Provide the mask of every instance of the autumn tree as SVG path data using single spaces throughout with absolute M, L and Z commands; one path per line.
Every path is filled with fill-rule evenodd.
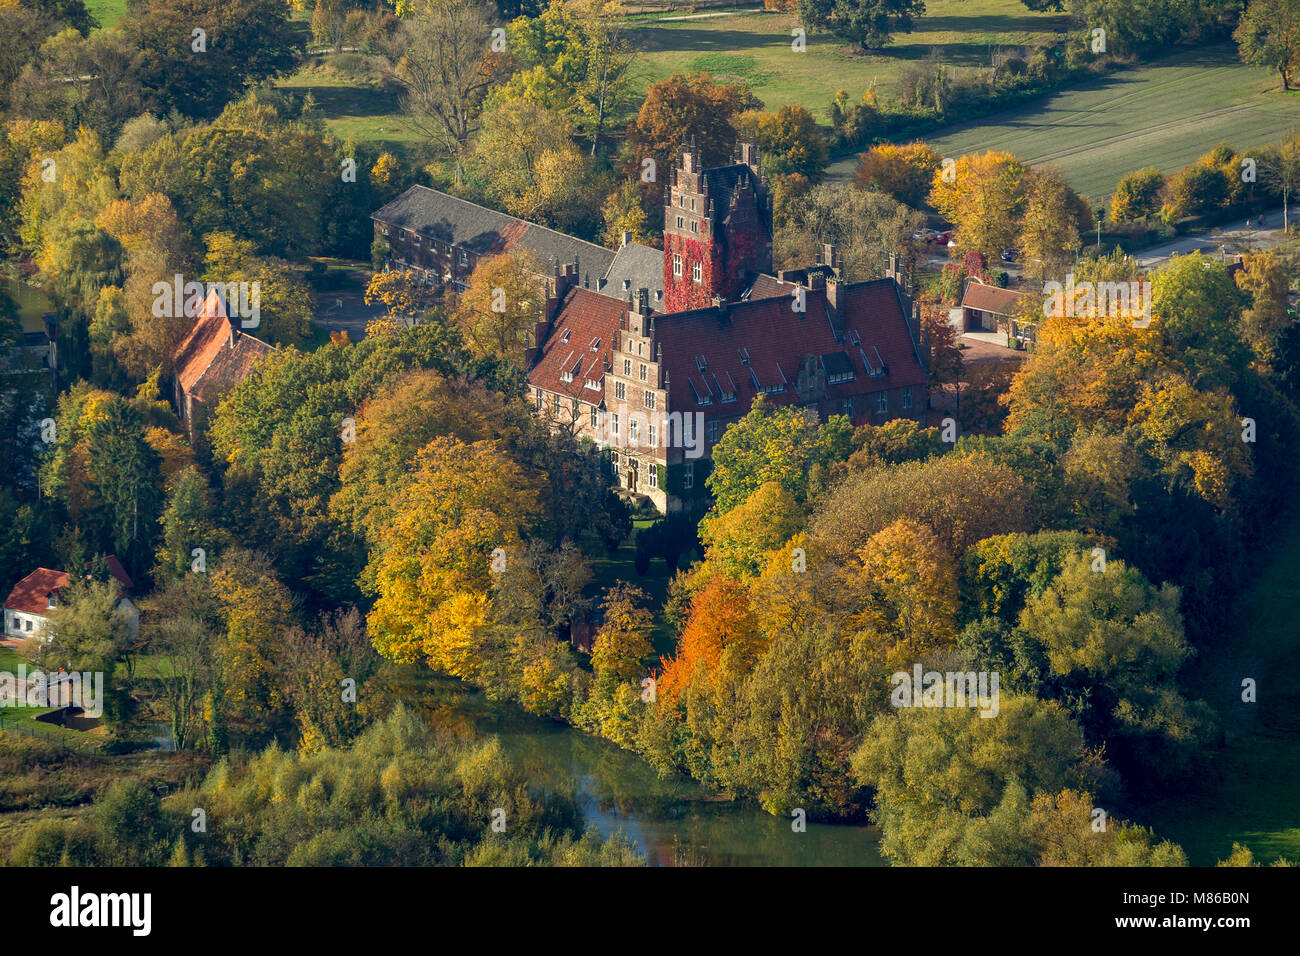
M 875 188 L 916 209 L 926 200 L 941 158 L 934 148 L 925 143 L 915 142 L 907 145 L 885 143 L 874 147 L 860 154 L 854 176 L 855 185 L 863 189 Z
M 405 662 L 420 661 L 455 676 L 474 677 L 482 661 L 476 649 L 477 631 L 486 623 L 490 582 L 537 514 L 539 481 L 526 473 L 489 440 L 468 443 L 442 436 L 420 450 L 411 479 L 396 495 L 392 518 L 369 533 L 374 542 L 365 578 L 376 601 L 366 620 L 376 647 L 385 657 Z
M 700 681 L 707 685 L 724 665 L 733 673 L 742 673 L 754 664 L 761 646 L 761 635 L 756 626 L 744 587 L 721 574 L 709 580 L 691 602 L 688 620 L 680 636 L 675 654 L 665 660 L 657 685 L 657 698 L 670 708 L 680 699 L 692 682 Z
M 927 351 L 928 390 L 933 395 L 942 391 L 950 384 L 956 384 L 959 388 L 964 365 L 958 342 L 958 334 L 949 320 L 948 309 L 929 295 L 923 293 L 920 298 L 922 339 Z
M 284 260 L 257 255 L 251 242 L 238 240 L 231 233 L 213 233 L 204 237 L 208 248 L 204 260 L 206 267 L 204 281 L 226 283 L 246 283 L 258 289 L 259 325 L 249 331 L 276 345 L 301 345 L 310 337 L 313 297 L 310 288 Z
M 1030 488 L 1012 469 L 979 452 L 968 456 L 949 455 L 849 474 L 820 500 L 809 524 L 809 534 L 825 547 L 831 560 L 845 560 L 873 536 L 899 519 L 907 518 L 928 526 L 954 556 L 989 535 L 1029 530 L 1033 506 Z
M 927 526 L 902 518 L 873 535 L 856 554 L 856 560 L 850 572 L 858 609 L 849 626 L 873 632 L 869 642 L 888 641 L 875 647 L 888 667 L 901 668 L 921 655 L 954 643 L 957 634 L 956 619 L 958 606 L 957 577 L 953 556 Z
M 413 14 L 405 19 L 386 50 L 393 77 L 403 87 L 402 108 L 417 131 L 427 139 L 440 141 L 454 161 L 457 186 L 462 182 L 464 161 L 471 136 L 478 130 L 482 104 L 504 65 L 504 54 L 492 52 L 488 38 L 495 17 L 492 8 L 479 0 L 420 0 L 412 4 Z
M 386 306 L 388 316 L 408 325 L 437 304 L 438 298 L 433 288 L 413 269 L 375 272 L 369 281 L 364 296 L 367 306 L 379 302 Z
M 1090 218 L 1087 203 L 1066 183 L 1057 167 L 1041 166 L 1027 170 L 1022 181 L 1024 200 L 1016 246 L 1025 270 L 1030 277 L 1039 280 L 1062 275 L 1073 260 L 1080 243 L 1080 231 L 1089 225 Z
M 211 705 L 237 718 L 275 721 L 285 704 L 285 688 L 280 678 L 280 667 L 285 658 L 281 637 L 294 621 L 294 597 L 280 579 L 266 554 L 232 546 L 225 550 L 209 572 L 212 592 L 221 616 L 221 633 L 214 649 L 214 656 L 219 672 L 219 695 Z
M 977 251 L 992 259 L 1004 250 L 1014 247 L 1024 206 L 1023 181 L 1027 168 L 1019 159 L 1008 153 L 989 151 L 958 158 L 950 174 L 943 169 L 936 171 L 928 201 L 945 219 L 954 224 L 958 253 Z
M 734 120 L 738 128 L 753 134 L 757 143 L 764 172 L 770 176 L 801 175 L 813 183 L 820 181 L 829 159 L 829 145 L 811 113 L 802 105 L 790 104 L 771 112 L 753 110 L 742 113 Z
M 362 616 L 356 608 L 347 608 L 322 616 L 311 630 L 295 625 L 285 631 L 286 691 L 301 733 L 300 751 L 307 753 L 348 744 L 364 729 L 367 717 L 378 712 L 376 691 L 371 679 L 379 668 L 379 659 L 368 641 Z
M 1238 287 L 1251 295 L 1251 307 L 1242 313 L 1241 322 L 1242 335 L 1259 359 L 1270 363 L 1279 336 L 1292 320 L 1289 311 L 1289 277 L 1285 267 L 1273 251 L 1244 256 L 1243 270 L 1234 277 Z
M 546 290 L 538 276 L 542 268 L 528 252 L 520 250 L 480 260 L 470 278 L 468 286 L 459 299 L 454 317 L 465 333 L 466 339 L 477 354 L 512 362 L 523 368 L 524 349 L 533 344 L 533 333 L 544 312 Z
M 581 232 L 586 226 L 596 197 L 605 193 L 607 186 L 592 161 L 573 145 L 566 118 L 531 99 L 504 99 L 483 113 L 483 129 L 475 145 L 475 155 L 486 177 L 488 191 L 512 214 L 559 229 Z
M 615 685 L 621 683 L 638 683 L 645 675 L 645 665 L 654 650 L 651 640 L 653 618 L 646 606 L 648 598 L 644 591 L 632 585 L 620 582 L 606 590 L 602 603 L 603 622 L 596 635 L 592 653 L 592 664 L 598 683 L 608 691 Z
M 745 85 L 717 83 L 708 73 L 679 73 L 651 85 L 637 114 L 627 127 L 625 151 L 625 171 L 639 186 L 650 222 L 657 228 L 661 225 L 663 185 L 667 183 L 684 144 L 694 141 L 700 150 L 703 169 L 731 162 L 737 137 L 734 118 L 744 111 L 761 108 L 762 104 Z
M 1156 215 L 1160 208 L 1160 194 L 1165 182 L 1164 174 L 1156 167 L 1147 167 L 1129 173 L 1121 178 L 1111 199 L 1109 215 L 1112 221 L 1118 223 L 1147 219 Z
M 767 481 L 754 490 L 743 503 L 720 514 L 710 514 L 700 523 L 700 538 L 707 548 L 706 558 L 717 565 L 726 573 L 739 580 L 758 574 L 769 552 L 785 544 L 803 525 L 804 515 L 794 496 L 776 481 Z
M 497 95 L 501 99 L 525 98 L 560 114 L 580 138 L 590 142 L 589 154 L 596 157 L 610 125 L 625 118 L 632 94 L 632 70 L 636 55 L 623 24 L 624 8 L 607 0 L 579 0 L 567 3 L 551 0 L 537 17 L 519 17 L 508 26 L 508 46 L 519 68 Z

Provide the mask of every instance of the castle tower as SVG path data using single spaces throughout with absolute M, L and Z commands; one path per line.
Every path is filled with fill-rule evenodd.
M 700 152 L 693 140 L 682 148 L 681 159 L 665 192 L 664 268 L 664 310 L 672 312 L 711 306 L 715 297 L 735 301 L 760 272 L 771 272 L 772 232 L 769 203 L 762 177 L 757 146 L 749 135 L 743 136 L 731 165 L 702 170 Z

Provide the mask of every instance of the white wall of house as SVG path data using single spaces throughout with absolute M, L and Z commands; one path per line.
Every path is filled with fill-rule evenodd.
M 16 610 L 4 608 L 4 633 L 7 638 L 24 639 L 40 636 L 48 622 L 48 618 L 44 616 Z
M 5 608 L 4 613 L 4 633 L 6 637 L 22 640 L 41 636 L 49 620 L 46 616 Z M 122 598 L 117 607 L 117 611 L 126 619 L 129 633 L 134 640 L 139 637 L 139 610 L 128 598 Z

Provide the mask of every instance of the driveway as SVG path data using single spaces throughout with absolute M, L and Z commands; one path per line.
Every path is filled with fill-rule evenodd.
M 1282 224 L 1283 216 L 1280 208 L 1176 240 L 1135 253 L 1139 264 L 1144 270 L 1166 263 L 1174 254 L 1183 255 L 1198 251 L 1208 255 L 1219 255 L 1226 245 L 1228 254 L 1268 249 L 1283 241 Z M 1290 209 L 1289 220 L 1293 227 L 1297 222 L 1297 209 Z

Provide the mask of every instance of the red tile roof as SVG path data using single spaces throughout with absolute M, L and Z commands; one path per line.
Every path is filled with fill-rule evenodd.
M 15 584 L 4 604 L 5 609 L 41 615 L 47 614 L 49 609 L 48 600 L 49 595 L 67 586 L 69 579 L 68 573 L 45 568 L 39 568 Z
M 768 401 L 780 405 L 800 401 L 794 390 L 804 360 L 810 357 L 833 378 L 843 374 L 845 381 L 828 382 L 827 399 L 834 400 L 906 386 L 924 385 L 925 374 L 893 280 L 887 279 L 839 286 L 839 308 L 830 313 L 825 290 L 805 291 L 805 312 L 795 312 L 791 295 L 734 302 L 722 307 L 655 315 L 655 336 L 662 349 L 672 389 L 672 407 L 691 412 L 707 405 L 731 405 L 721 399 L 734 395 L 739 415 L 748 409 L 755 395 L 769 386 L 787 385 L 783 392 L 767 393 Z
M 130 590 L 133 586 L 133 581 L 125 570 L 115 555 L 109 555 L 104 559 L 108 571 L 111 577 L 116 580 L 121 587 L 125 590 Z M 88 572 L 92 566 L 93 562 L 88 562 L 86 566 Z
M 605 366 L 612 356 L 611 345 L 627 307 L 626 302 L 576 286 L 567 293 L 557 312 L 550 334 L 542 344 L 540 357 L 529 374 L 530 384 L 535 388 L 578 398 L 587 403 L 598 404 L 603 400 L 603 383 Z M 594 389 L 585 387 L 588 381 L 600 382 L 600 388 Z M 597 340 L 596 351 L 592 351 L 592 342 Z M 564 379 L 576 369 L 569 382 Z
M 4 604 L 4 608 L 38 614 L 45 614 L 48 609 L 48 595 L 64 588 L 70 583 L 70 577 L 66 572 L 43 568 L 39 568 L 16 584 Z M 103 560 L 110 575 L 125 591 L 133 586 L 133 581 L 115 555 L 109 555 Z M 88 573 L 93 566 L 93 562 L 87 562 L 85 568 Z
M 275 350 L 272 346 L 233 327 L 228 318 L 224 303 L 216 289 L 210 291 L 193 326 L 176 352 L 176 376 L 184 392 L 202 401 L 211 402 L 246 378 L 258 361 Z
M 1001 315 L 1009 315 L 1014 312 L 1024 293 L 988 285 L 972 280 L 967 287 L 961 304 L 963 308 L 969 308 Z

